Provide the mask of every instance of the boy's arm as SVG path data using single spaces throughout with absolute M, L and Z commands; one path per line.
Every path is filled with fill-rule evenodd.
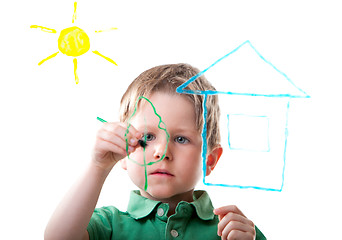
M 82 176 L 74 185 L 66 195 L 57 208 L 51 218 L 45 230 L 45 240 L 52 239 L 89 239 L 87 231 L 87 227 L 94 210 L 104 182 L 109 172 L 94 166 L 90 164 Z
M 87 228 L 93 212 L 96 206 L 102 187 L 109 173 L 116 163 L 126 155 L 126 142 L 125 138 L 126 129 L 126 125 L 119 123 L 105 123 L 98 132 L 94 149 L 92 160 L 86 170 L 81 177 L 68 192 L 59 205 L 52 216 L 45 230 L 45 240 L 60 239 L 66 240 L 89 239 Z M 129 152 L 133 152 L 137 144 L 138 138 L 141 134 L 131 127 L 127 136 L 130 141 Z
M 53 214 L 45 230 L 45 240 L 52 239 L 88 239 L 87 227 L 94 210 L 104 182 L 109 172 L 104 171 L 95 167 L 91 163 L 84 173 L 65 196 Z

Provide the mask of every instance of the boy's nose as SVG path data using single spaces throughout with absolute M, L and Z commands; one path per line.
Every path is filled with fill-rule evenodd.
M 156 144 L 154 153 L 153 155 L 156 160 L 158 160 L 164 157 L 167 160 L 171 160 L 172 158 L 170 150 L 167 142 L 165 141 L 164 141 L 157 144 Z

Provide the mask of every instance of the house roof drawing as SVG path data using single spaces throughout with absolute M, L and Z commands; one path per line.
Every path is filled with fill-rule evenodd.
M 264 58 L 254 47 L 249 40 L 247 40 L 230 52 L 216 61 L 210 66 L 191 78 L 186 82 L 177 88 L 177 92 L 181 93 L 210 95 L 217 94 L 241 95 L 250 96 L 280 97 L 299 98 L 309 98 L 308 94 L 294 84 L 287 75 L 279 70 L 271 63 Z M 191 90 L 185 89 L 189 84 L 204 74 L 206 74 L 207 79 L 212 82 L 214 79 L 216 91 L 210 90 L 206 90 L 202 91 L 198 90 Z M 209 71 L 212 68 L 216 70 Z M 229 89 L 223 89 L 228 87 L 229 85 Z

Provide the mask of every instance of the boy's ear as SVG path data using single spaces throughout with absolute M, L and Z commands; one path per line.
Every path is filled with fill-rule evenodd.
M 211 151 L 207 156 L 206 167 L 206 176 L 209 176 L 210 174 L 214 169 L 221 156 L 223 152 L 223 148 L 219 145 L 212 150 Z
M 125 170 L 127 170 L 127 157 L 123 158 L 121 161 L 120 159 L 121 167 Z

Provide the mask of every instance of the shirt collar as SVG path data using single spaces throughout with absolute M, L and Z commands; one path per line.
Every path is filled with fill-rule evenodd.
M 130 198 L 128 205 L 127 211 L 132 217 L 136 219 L 140 219 L 145 217 L 151 213 L 161 202 L 152 200 L 141 196 L 139 190 L 131 191 Z M 194 202 L 188 203 L 194 207 L 199 218 L 203 220 L 210 220 L 214 219 L 213 206 L 209 196 L 206 191 L 195 191 L 193 195 Z
M 140 195 L 140 194 L 139 190 L 133 190 L 135 191 L 131 191 L 130 198 L 128 205 L 127 211 L 133 218 L 138 219 L 142 218 L 150 214 L 153 210 L 160 202 L 152 200 L 151 200 Z
M 210 220 L 214 219 L 214 215 L 215 216 L 213 212 L 214 208 L 211 201 L 209 196 L 207 192 L 202 190 L 200 191 L 195 191 L 193 195 L 194 202 L 189 203 L 195 207 L 197 214 L 202 220 Z

